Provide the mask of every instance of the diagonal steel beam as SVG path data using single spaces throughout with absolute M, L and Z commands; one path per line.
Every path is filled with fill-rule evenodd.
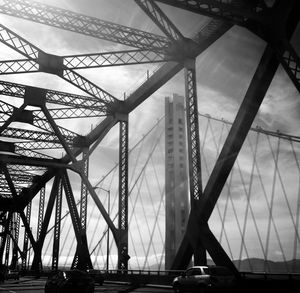
M 262 22 L 263 20 L 263 12 L 267 12 L 267 8 L 262 2 L 256 1 L 252 3 L 244 1 L 238 1 L 241 5 L 236 5 L 233 1 L 221 0 L 156 0 L 154 1 L 159 2 L 196 13 L 210 17 L 220 18 L 226 21 L 232 22 L 236 24 L 242 24 L 245 19 L 249 19 Z
M 213 170 L 205 187 L 202 198 L 200 198 L 199 207 L 196 213 L 191 214 L 189 225 L 201 226 L 201 223 L 207 223 L 218 199 L 229 174 L 252 124 L 265 95 L 271 83 L 279 64 L 271 46 L 267 46 L 262 57 L 243 101 L 227 138 Z M 182 265 L 184 257 L 190 259 L 192 254 L 191 247 L 188 243 L 193 239 L 196 241 L 202 237 L 207 237 L 200 234 L 200 229 L 194 229 L 187 227 L 195 234 L 191 235 L 186 234 L 174 260 L 174 265 Z M 223 256 L 214 259 L 215 263 L 222 265 L 226 258 L 220 250 L 218 253 Z M 173 269 L 178 268 L 180 267 L 173 267 Z M 202 239 L 203 243 L 206 241 Z M 206 249 L 210 249 L 208 246 Z
M 106 91 L 91 82 L 76 72 L 70 69 L 68 69 L 63 64 L 63 58 L 55 55 L 48 54 L 36 47 L 32 48 L 33 45 L 14 32 L 5 27 L 0 25 L 0 41 L 28 58 L 27 60 L 23 60 L 3 61 L 0 65 L 0 74 L 17 73 L 23 72 L 36 71 L 38 64 L 38 69 L 37 71 L 54 74 L 66 80 L 96 98 L 104 104 L 109 104 L 118 100 Z M 27 49 L 28 46 L 31 50 Z
M 146 82 L 142 85 L 128 97 L 124 103 L 124 108 L 126 111 L 128 113 L 132 111 L 144 101 L 158 89 L 179 72 L 184 68 L 183 63 L 169 62 L 160 67 L 153 75 L 148 78 Z M 232 27 L 232 25 L 226 22 L 213 20 L 209 22 L 193 37 L 193 41 L 195 41 L 198 45 L 194 52 L 195 57 L 202 53 L 212 44 Z
M 297 53 L 292 46 L 286 39 L 275 46 L 278 59 L 293 83 L 299 93 L 300 91 L 300 59 Z
M 172 57 L 165 55 L 164 51 L 158 51 L 154 52 L 150 50 L 144 50 L 140 49 L 138 50 L 128 50 L 111 52 L 97 53 L 90 54 L 76 55 L 63 56 L 63 63 L 67 68 L 72 69 L 95 68 L 112 66 L 129 65 L 138 64 L 153 63 L 170 61 Z
M 40 50 L 35 46 L 23 38 L 19 36 L 11 30 L 9 29 L 5 26 L 1 24 L 0 25 L 0 41 L 8 46 L 25 57 L 26 57 L 31 60 L 34 60 L 38 58 L 38 54 Z
M 2 13 L 21 18 L 71 31 L 90 36 L 138 48 L 155 50 L 168 47 L 169 43 L 168 39 L 160 36 L 139 30 L 91 17 L 55 7 L 28 0 L 0 0 L 0 13 Z
M 33 72 L 37 72 L 39 71 L 39 67 L 38 63 L 34 60 L 22 59 L 17 60 L 1 61 L 0 62 L 0 75 L 15 74 Z
M 85 240 L 86 238 L 86 231 L 82 229 L 81 224 L 80 218 L 78 213 L 75 200 L 73 194 L 69 178 L 66 171 L 64 171 L 62 175 L 62 180 L 69 209 L 76 238 L 78 247 L 78 264 L 77 268 L 80 269 L 91 269 L 93 268 L 90 257 L 87 244 Z
M 15 97 L 20 98 L 28 99 L 28 103 L 31 104 L 35 101 L 44 100 L 48 103 L 61 105 L 65 106 L 81 108 L 92 109 L 100 111 L 104 111 L 103 104 L 96 99 L 88 96 L 79 95 L 58 91 L 29 86 L 21 84 L 4 81 L 0 81 L 0 94 L 3 95 Z
M 15 186 L 8 169 L 7 168 L 6 164 L 2 163 L 0 165 L 3 172 L 5 176 L 5 178 L 9 187 L 13 198 L 17 198 L 18 196 Z
M 169 19 L 166 15 L 154 1 L 150 0 L 135 0 L 138 6 L 142 7 L 141 8 L 151 19 L 164 33 L 170 40 L 174 41 L 178 41 L 183 39 L 183 36 L 179 30 Z

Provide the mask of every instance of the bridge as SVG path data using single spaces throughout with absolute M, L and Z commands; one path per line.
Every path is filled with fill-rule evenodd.
M 2 227 L 0 251 L 2 265 L 28 273 L 40 274 L 48 270 L 81 269 L 117 270 L 128 277 L 131 270 L 165 272 L 165 136 L 164 97 L 177 92 L 185 97 L 188 178 L 190 210 L 186 228 L 171 268 L 175 271 L 186 269 L 190 264 L 214 264 L 228 267 L 239 277 L 254 274 L 268 276 L 278 274 L 292 279 L 299 271 L 300 166 L 299 161 L 300 148 L 299 117 L 300 61 L 297 51 L 299 44 L 299 2 L 247 0 L 195 1 L 142 0 L 128 1 L 104 1 L 97 3 L 42 1 L 0 0 L 1 21 L 0 36 L 2 56 L 0 62 L 1 126 L 0 157 L 1 165 L 0 222 Z

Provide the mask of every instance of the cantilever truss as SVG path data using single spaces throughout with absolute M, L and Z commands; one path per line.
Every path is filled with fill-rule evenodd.
M 165 37 L 28 0 L 0 0 L 0 13 L 129 46 L 131 50 L 80 55 L 57 56 L 42 50 L 5 26 L 0 25 L 0 41 L 23 56 L 21 59 L 0 61 L 0 75 L 33 72 L 43 72 L 56 75 L 84 91 L 86 96 L 77 95 L 8 82 L 0 81 L 0 94 L 21 99 L 23 103 L 19 107 L 0 101 L 1 137 L 0 146 L 1 184 L 0 201 L 2 232 L 0 252 L 3 257 L 5 241 L 9 241 L 9 231 L 13 212 L 17 213 L 22 220 L 26 231 L 26 241 L 30 241 L 34 251 L 33 269 L 41 269 L 41 252 L 52 211 L 56 199 L 55 238 L 53 252 L 53 266 L 57 269 L 62 189 L 67 199 L 77 241 L 77 249 L 73 265 L 82 268 L 91 268 L 91 263 L 85 236 L 86 197 L 88 192 L 94 201 L 113 234 L 119 253 L 118 269 L 127 270 L 128 258 L 128 115 L 145 100 L 181 70 L 185 69 L 185 75 L 191 212 L 186 232 L 173 265 L 174 270 L 186 268 L 193 254 L 195 263 L 206 263 L 206 250 L 217 264 L 228 266 L 238 274 L 231 261 L 212 233 L 208 225 L 209 218 L 241 147 L 280 63 L 300 92 L 300 62 L 299 57 L 289 42 L 299 20 L 300 6 L 299 1 L 274 0 L 270 6 L 269 1 L 223 0 L 135 0 L 136 4 L 143 10 L 165 35 Z M 199 135 L 195 61 L 198 56 L 230 29 L 234 25 L 243 26 L 266 41 L 267 45 L 233 125 L 206 186 L 202 187 Z M 87 161 L 89 156 L 109 131 L 116 123 L 120 124 L 119 219 L 117 228 L 98 198 L 88 178 Z M 124 101 L 120 101 L 103 89 L 78 73 L 76 69 L 150 63 L 163 62 L 159 69 L 139 88 Z M 164 12 L 160 3 L 191 11 L 212 18 L 192 39 L 186 38 Z M 55 177 L 45 214 L 43 218 L 44 201 L 40 202 L 38 239 L 34 239 L 30 229 L 30 203 L 40 190 L 43 201 L 45 184 Z M 86 136 L 81 136 L 57 124 L 58 119 L 81 118 L 104 117 L 98 126 Z M 82 178 L 82 204 L 79 216 L 75 203 L 71 185 L 66 169 L 77 172 Z M 52 157 L 41 151 L 62 148 L 66 154 L 61 158 Z M 34 129 L 12 127 L 13 122 L 25 123 Z M 26 250 L 21 254 L 26 264 Z M 83 160 L 76 159 L 82 154 Z M 26 216 L 23 211 L 28 206 Z

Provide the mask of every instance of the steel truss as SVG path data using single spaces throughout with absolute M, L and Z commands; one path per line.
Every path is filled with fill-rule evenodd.
M 0 13 L 9 15 L 129 46 L 134 49 L 122 51 L 63 56 L 56 56 L 45 52 L 4 26 L 0 25 L 0 41 L 22 55 L 24 59 L 0 61 L 0 74 L 35 72 L 51 73 L 60 77 L 84 91 L 88 97 L 7 82 L 0 80 L 0 94 L 24 99 L 24 104 L 19 108 L 0 102 L 0 132 L 2 137 L 14 139 L 14 143 L 0 142 L 0 150 L 21 155 L 17 157 L 9 155 L 0 155 L 1 182 L 0 201 L 3 228 L 0 257 L 4 254 L 12 212 L 18 212 L 24 224 L 27 237 L 23 252 L 23 267 L 26 268 L 26 253 L 29 239 L 34 251 L 33 270 L 41 270 L 41 253 L 55 201 L 56 209 L 53 255 L 53 269 L 57 268 L 58 260 L 61 199 L 63 185 L 77 241 L 77 249 L 73 267 L 92 269 L 85 232 L 87 192 L 91 196 L 113 234 L 118 250 L 118 268 L 126 271 L 128 264 L 128 115 L 154 92 L 181 70 L 185 69 L 190 192 L 192 207 L 187 229 L 173 265 L 173 269 L 185 269 L 193 254 L 196 263 L 206 263 L 205 251 L 209 252 L 216 264 L 228 266 L 238 275 L 231 261 L 210 230 L 208 221 L 231 169 L 280 62 L 299 92 L 300 58 L 289 42 L 299 19 L 299 1 L 286 2 L 278 0 L 269 8 L 264 1 L 228 0 L 154 0 L 135 0 L 136 4 L 147 14 L 166 36 L 164 37 L 28 0 L 0 0 Z M 265 40 L 268 44 L 213 171 L 206 186 L 202 188 L 196 81 L 195 58 L 231 28 L 233 24 L 245 27 Z M 87 163 L 88 158 L 112 127 L 120 122 L 119 220 L 118 229 L 113 223 L 94 190 L 88 178 Z M 79 74 L 75 69 L 139 64 L 165 62 L 153 75 L 124 101 L 120 101 L 103 89 Z M 160 8 L 159 2 L 213 17 L 192 39 L 186 39 Z M 56 119 L 92 117 L 105 117 L 97 127 L 84 137 L 58 126 Z M 54 176 L 54 180 L 44 217 L 43 212 L 44 203 L 41 195 L 37 239 L 35 240 L 30 230 L 30 202 Z M 79 174 L 82 179 L 82 202 L 80 216 L 77 210 L 70 181 L 66 172 L 67 168 Z M 41 149 L 63 148 L 66 154 L 62 159 L 55 159 L 43 154 Z M 41 129 L 37 131 L 10 127 L 11 122 L 21 121 Z M 39 111 L 27 111 L 26 106 L 40 107 Z M 18 187 L 25 182 L 29 183 L 25 190 Z M 83 153 L 83 165 L 76 157 Z M 61 105 L 59 108 L 48 107 L 48 104 Z M 23 211 L 27 205 L 26 217 Z M 274 27 L 269 23 L 278 23 Z

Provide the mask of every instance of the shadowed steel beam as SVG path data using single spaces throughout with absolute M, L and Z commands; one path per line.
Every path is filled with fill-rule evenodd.
M 17 198 L 18 195 L 11 177 L 6 165 L 1 163 L 1 168 L 5 176 L 5 178 L 10 189 L 11 193 L 13 197 L 13 198 Z
M 185 61 L 185 89 L 186 111 L 188 152 L 188 161 L 189 175 L 188 179 L 190 188 L 190 199 L 191 211 L 197 210 L 199 201 L 202 196 L 202 180 L 200 146 L 198 112 L 198 105 L 196 77 L 195 59 L 189 59 Z M 195 242 L 193 238 L 190 238 L 194 254 L 194 265 L 205 265 L 207 264 L 205 248 L 200 243 L 198 239 Z
M 166 38 L 150 33 L 102 20 L 55 7 L 28 0 L 0 0 L 0 12 L 6 14 L 44 24 L 75 32 L 82 34 L 91 36 L 109 41 L 115 42 L 134 47 L 145 49 L 157 50 L 168 46 L 168 41 Z
M 4 81 L 0 81 L 0 94 L 3 95 L 10 96 L 27 99 L 28 100 L 28 104 L 32 104 L 36 103 L 40 104 L 44 100 L 48 103 L 61 105 L 65 106 L 82 108 L 89 109 L 99 110 L 104 110 L 103 104 L 99 102 L 99 100 L 95 98 L 87 96 L 79 95 L 58 91 L 51 90 L 42 88 L 34 87 L 21 84 Z
M 62 175 L 62 180 L 67 201 L 71 217 L 78 248 L 78 263 L 77 268 L 86 270 L 87 269 L 91 269 L 93 268 L 90 257 L 86 240 L 86 231 L 82 229 L 79 215 L 77 209 L 70 182 L 66 171 L 64 171 Z
M 74 168 L 73 171 L 78 172 L 76 173 L 80 174 L 82 180 L 86 186 L 89 192 L 95 203 L 102 215 L 113 235 L 116 243 L 118 247 L 118 243 L 119 243 L 118 231 L 110 217 L 98 197 L 93 187 L 86 176 L 85 176 L 80 168 Z
M 129 113 L 133 110 L 145 100 L 153 93 L 183 68 L 183 64 L 179 64 L 174 62 L 168 62 L 152 75 L 141 87 L 132 94 L 131 94 L 122 107 L 125 113 Z M 201 53 L 211 45 L 216 40 L 231 28 L 231 25 L 220 21 L 218 24 L 210 25 L 196 35 L 195 39 L 199 46 L 195 52 L 196 55 Z M 39 182 L 33 183 L 29 190 L 24 191 L 19 195 L 24 198 L 24 202 L 28 201 L 32 199 L 44 184 L 54 176 L 54 170 L 50 170 L 40 177 Z M 115 117 L 109 116 L 101 122 L 86 138 L 89 146 L 96 142 L 99 136 L 106 133 L 108 128 L 114 125 Z M 106 213 L 106 220 L 109 224 L 110 220 L 101 203 L 98 203 L 98 207 L 105 216 Z M 67 154 L 60 162 L 66 163 L 70 163 L 70 158 Z M 114 232 L 116 241 L 118 240 L 116 229 L 112 222 L 110 228 Z M 75 157 L 83 151 L 80 149 L 74 151 Z M 93 190 L 89 191 L 97 202 L 97 194 L 93 194 Z M 9 205 L 9 202 L 5 202 L 6 205 Z M 21 206 L 25 203 L 21 203 L 20 206 Z
M 190 192 L 191 208 L 193 209 L 195 204 L 200 198 L 202 195 L 201 162 L 200 153 L 199 124 L 198 126 L 198 109 L 196 77 L 195 60 L 191 59 L 185 62 L 185 83 L 186 105 L 187 132 L 188 145 L 189 169 L 189 180 Z
M 41 231 L 37 240 L 36 251 L 33 258 L 32 267 L 33 270 L 40 270 L 38 269 L 42 268 L 41 253 L 44 242 L 47 232 L 54 205 L 55 201 L 55 199 L 58 193 L 58 189 L 60 185 L 60 176 L 56 175 L 54 179 L 54 180 L 51 191 L 48 201 L 44 219 L 41 227 Z
M 34 242 L 30 225 L 31 217 L 31 212 L 32 202 L 29 202 L 27 206 L 26 213 L 26 217 L 23 211 L 20 214 L 20 218 L 21 216 L 25 229 L 24 237 L 23 250 L 23 256 L 22 260 L 21 269 L 24 270 L 28 269 L 27 265 L 28 247 L 28 239 L 30 238 L 32 245 Z
M 162 66 L 143 84 L 126 99 L 124 107 L 127 113 L 132 111 L 150 96 L 158 89 L 184 68 L 183 63 L 168 62 Z M 232 27 L 232 25 L 228 23 L 221 21 L 211 21 L 194 36 L 193 40 L 197 43 L 197 47 L 194 52 L 195 56 L 199 55 L 203 52 L 212 44 Z
M 135 0 L 138 6 L 142 7 L 141 8 L 151 19 L 171 41 L 178 41 L 183 39 L 183 36 L 176 26 L 172 23 L 166 15 L 154 1 L 150 0 Z
M 49 123 L 54 131 L 60 142 L 63 146 L 65 150 L 70 157 L 72 162 L 76 162 L 76 159 L 72 151 L 66 141 L 59 128 L 56 124 L 54 120 L 50 114 L 46 106 L 42 106 L 42 110 L 46 117 Z
M 276 47 L 277 56 L 281 64 L 292 81 L 299 93 L 300 91 L 300 59 L 297 53 L 288 41 L 284 41 L 280 42 Z
M 8 155 L 0 154 L 0 162 L 6 163 L 11 165 L 15 165 L 15 164 L 19 165 L 32 166 L 42 167 L 47 168 L 47 167 L 52 168 L 67 168 L 71 166 L 61 162 L 61 160 L 53 159 L 44 159 L 18 156 L 12 155 Z
M 216 163 L 204 191 L 203 203 L 203 208 L 201 212 L 201 218 L 207 222 L 230 172 L 233 166 L 241 148 L 254 120 L 260 106 L 269 87 L 275 74 L 279 64 L 275 55 L 271 47 L 268 45 L 264 52 L 257 69 L 252 80 L 233 124 Z
M 80 217 L 81 227 L 85 232 L 86 230 L 87 212 L 88 190 L 86 186 L 82 180 L 81 183 L 81 187 L 80 208 Z M 88 147 L 83 147 L 82 160 L 81 162 L 84 175 L 88 178 L 89 160 L 88 151 Z M 71 267 L 72 269 L 77 268 L 78 264 L 78 244 L 76 250 L 76 251 Z
M 193 231 L 193 235 L 186 234 L 174 260 L 174 264 L 180 265 L 183 263 L 182 259 L 191 257 L 192 252 L 189 245 L 185 242 L 190 242 L 189 238 L 196 239 L 201 239 L 201 243 L 206 243 L 207 239 L 205 241 L 200 237 L 207 237 L 200 234 L 200 229 L 196 229 L 197 225 L 201 226 L 202 223 L 207 223 L 218 199 L 229 174 L 252 124 L 265 95 L 271 83 L 279 64 L 271 47 L 267 46 L 261 59 L 258 67 L 251 82 L 241 106 L 220 154 L 204 190 L 203 195 L 200 200 L 200 206 L 195 214 L 191 215 L 188 226 L 187 231 Z M 217 265 L 226 265 L 222 262 L 228 257 L 224 256 L 213 259 Z M 221 255 L 224 253 L 220 250 L 214 254 L 216 256 Z M 173 269 L 180 269 L 174 266 Z M 206 247 L 206 249 L 211 249 L 211 247 Z M 218 250 L 218 247 L 213 247 Z
M 230 3 L 226 0 L 156 0 L 154 1 L 159 2 L 179 8 L 187 10 L 207 16 L 212 17 L 216 17 L 239 24 L 243 22 L 247 18 L 258 21 L 262 21 L 263 17 L 260 12 L 267 9 L 265 5 L 258 6 L 255 4 L 247 3 L 246 5 L 246 1 L 238 1 L 242 5 L 234 5 L 234 3 Z
M 2 239 L 0 249 L 0 264 L 2 264 L 3 257 L 5 246 L 5 244 L 8 239 L 8 235 L 9 227 L 12 216 L 12 212 L 8 212 L 6 216 L 3 216 L 2 215 L 2 220 L 4 223 L 2 233 Z M 3 218 L 5 217 L 5 219 Z
M 61 223 L 62 200 L 62 179 L 60 178 L 57 191 L 56 202 L 55 214 L 54 233 L 53 243 L 52 260 L 52 270 L 53 270 L 57 271 L 58 267 L 59 255 L 59 251 Z
M 42 189 L 41 187 L 40 194 L 39 204 L 38 217 L 37 234 L 37 239 L 39 239 L 39 236 L 41 232 L 43 222 L 44 212 L 45 194 L 45 185 Z
M 11 233 L 11 238 L 13 242 L 12 256 L 11 263 L 10 267 L 13 269 L 17 269 L 18 259 L 18 251 L 21 257 L 22 256 L 22 252 L 18 244 L 19 240 L 20 221 L 20 217 L 19 213 L 14 213 L 13 218 L 13 223 L 12 225 L 13 229 Z
M 128 251 L 128 143 L 129 135 L 128 114 L 120 122 L 120 129 L 119 160 L 119 233 L 118 258 L 118 269 L 124 271 L 128 270 L 128 262 L 129 258 Z
M 5 129 L 22 113 L 26 106 L 26 103 L 24 103 L 21 107 L 17 109 L 18 108 L 14 108 L 14 111 L 12 111 L 12 115 L 1 125 L 0 130 L 0 134 L 2 133 L 4 129 Z

